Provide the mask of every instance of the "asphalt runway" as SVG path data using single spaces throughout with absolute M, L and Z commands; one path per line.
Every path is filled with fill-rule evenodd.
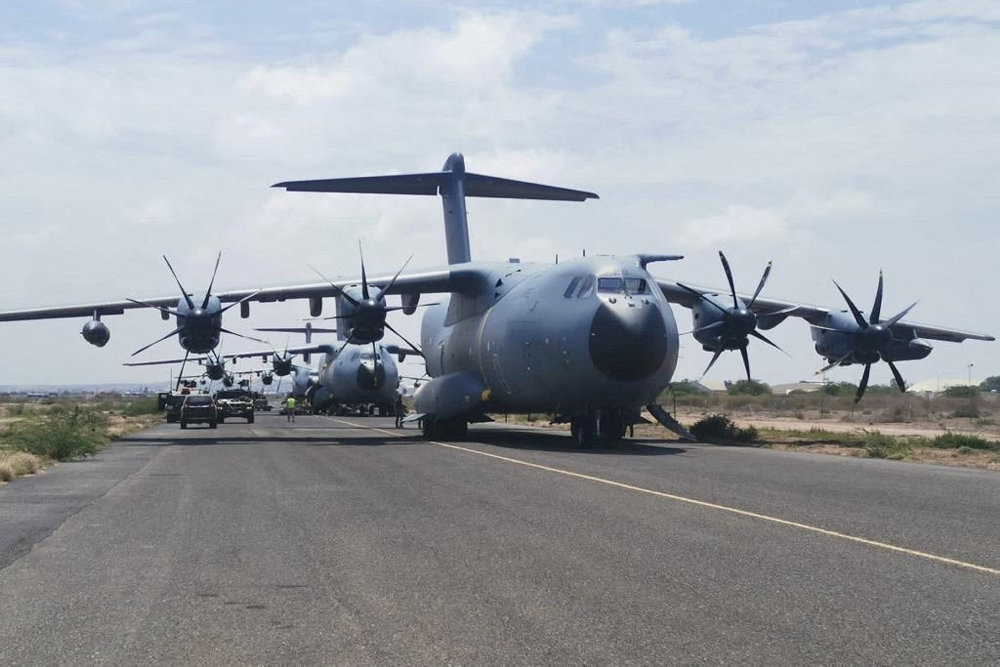
M 95 459 L 63 465 L 0 488 L 0 654 L 5 664 L 105 663 L 406 664 L 533 663 L 824 663 L 997 664 L 1000 656 L 1000 480 L 996 472 L 665 441 L 629 441 L 614 448 L 575 451 L 564 434 L 500 426 L 473 427 L 466 443 L 427 442 L 414 429 L 394 430 L 391 419 L 300 417 L 294 425 L 277 416 L 259 415 L 256 424 L 227 423 L 214 430 L 160 425 L 115 443 Z

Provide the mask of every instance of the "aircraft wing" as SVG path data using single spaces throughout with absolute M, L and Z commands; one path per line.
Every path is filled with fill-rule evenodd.
M 270 349 L 220 355 L 219 358 L 226 361 L 235 359 L 261 357 L 263 361 L 270 361 L 275 351 Z M 288 348 L 286 353 L 293 355 L 319 353 L 333 353 L 333 347 L 329 345 L 312 345 L 299 347 Z M 184 357 L 177 358 L 124 363 L 123 366 L 143 366 L 177 364 L 184 362 Z M 215 362 L 215 357 L 198 356 L 188 358 L 186 362 L 201 364 Z
M 153 298 L 147 299 L 142 303 L 136 303 L 131 301 L 101 302 L 86 304 L 0 312 L 0 322 L 7 321 L 13 321 L 47 319 L 117 315 L 123 314 L 127 309 L 145 308 L 145 304 L 167 308 L 176 307 L 179 296 Z
M 174 296 L 118 301 L 96 302 L 86 304 L 18 310 L 0 311 L 0 322 L 12 321 L 121 315 L 127 310 L 154 306 L 166 308 L 175 308 L 181 296 Z M 459 292 L 476 288 L 479 273 L 462 268 L 433 270 L 399 275 L 388 294 L 411 294 Z M 322 282 L 273 287 L 231 290 L 212 294 L 224 303 L 233 303 L 243 300 L 262 302 L 278 302 L 293 299 L 323 298 L 337 296 L 338 289 L 361 283 L 356 279 L 333 281 L 334 288 L 329 282 Z M 393 278 L 392 274 L 368 279 L 369 285 L 379 288 L 389 284 Z
M 787 317 L 798 317 L 811 324 L 820 325 L 824 323 L 828 314 L 832 312 L 849 312 L 843 309 L 826 307 L 789 301 L 758 297 L 751 309 L 758 317 L 758 325 L 760 329 L 770 329 L 779 324 Z M 994 336 L 944 327 L 909 322 L 904 320 L 892 326 L 894 332 L 911 332 L 912 335 L 899 337 L 929 339 L 950 342 L 961 342 L 968 339 L 987 341 L 995 341 Z M 689 308 L 694 306 L 698 298 L 675 282 L 662 280 L 657 280 L 658 285 L 668 301 Z M 700 294 L 719 296 L 723 299 L 731 298 L 728 290 L 684 284 Z M 736 293 L 738 297 L 746 303 L 750 302 L 752 295 Z

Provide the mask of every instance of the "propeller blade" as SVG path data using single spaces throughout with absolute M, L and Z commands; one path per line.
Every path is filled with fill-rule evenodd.
M 211 293 L 214 283 L 221 258 L 221 250 L 218 254 L 217 258 L 211 279 L 202 304 L 202 309 L 207 308 Z
M 258 289 L 253 292 L 240 300 L 228 305 L 220 310 L 220 314 L 224 313 L 230 309 L 239 305 L 253 298 L 259 294 L 262 290 Z
M 167 313 L 176 317 L 182 317 L 178 311 L 164 307 L 158 306 L 150 303 L 137 300 L 129 298 L 127 298 L 127 301 L 146 307 L 155 309 L 161 312 Z
M 883 297 L 883 275 L 880 269 L 878 284 L 875 299 L 869 321 L 872 324 L 877 324 L 879 321 Z
M 381 289 L 375 300 L 381 300 L 384 296 L 392 287 L 401 273 L 412 259 L 413 254 L 411 254 L 396 273 L 392 279 L 385 287 Z
M 768 261 L 761 279 L 757 288 L 747 306 L 748 311 L 752 307 L 763 288 L 769 276 L 772 266 L 772 262 Z
M 840 365 L 843 361 L 847 360 L 853 353 L 853 351 L 851 351 L 816 372 L 817 375 L 821 374 L 831 369 L 836 366 Z
M 908 307 L 882 324 L 886 328 L 892 327 L 902 319 L 912 308 L 916 306 L 918 302 L 915 302 Z
M 334 359 L 352 342 L 349 336 L 343 343 L 340 348 L 337 349 L 334 355 Z
M 242 338 L 248 339 L 257 342 L 262 343 L 266 343 L 267 341 L 257 338 L 242 334 L 229 330 L 225 328 L 220 328 L 221 332 Z
M 749 336 L 750 335 L 766 343 L 790 357 L 792 356 L 789 354 L 772 341 L 766 337 L 755 330 L 750 332 Z
M 182 331 L 183 327 L 178 327 L 166 335 L 159 339 L 133 352 L 130 356 L 134 356 L 142 352 L 156 344 L 165 340 L 170 337 L 175 335 Z
M 709 299 L 701 292 L 678 282 L 676 283 L 679 287 L 700 299 L 710 304 L 724 314 L 729 312 L 724 308 L 710 299 Z
M 389 324 L 386 322 L 384 326 L 401 339 L 408 345 L 413 349 L 419 351 L 422 357 L 423 354 L 420 348 L 416 346 L 408 340 L 399 332 Z
M 731 289 L 731 293 L 733 298 L 733 307 L 738 310 L 738 302 L 731 268 L 724 254 L 719 250 L 719 255 L 724 268 L 729 285 Z
M 906 384 L 900 373 L 894 363 L 891 361 L 886 360 L 886 362 L 889 366 L 893 374 L 896 384 L 900 391 L 905 393 L 906 389 Z
M 721 327 L 725 325 L 725 322 L 720 320 L 712 324 L 697 328 L 682 335 L 693 333 L 699 333 Z
M 866 329 L 869 327 L 869 323 L 865 321 L 861 313 L 854 303 L 846 293 L 839 285 L 836 281 L 833 281 L 835 285 L 842 295 L 848 305 L 851 312 L 856 322 L 861 329 Z
M 192 310 L 195 309 L 194 303 L 187 291 L 181 283 L 168 259 L 164 255 L 162 256 L 174 278 L 187 304 Z
M 862 376 L 856 396 L 854 400 L 855 403 L 859 402 L 864 394 L 867 387 L 871 368 L 871 364 L 866 364 Z
M 703 378 L 708 372 L 717 360 L 721 354 L 723 350 L 719 349 L 720 350 L 716 350 L 711 360 L 702 375 Z
M 337 296 L 343 298 L 356 307 L 360 303 L 325 276 L 314 267 L 310 266 L 310 268 L 334 289 Z M 321 318 L 324 319 L 332 319 L 330 318 Z
M 363 252 L 360 239 L 358 243 L 359 247 L 359 253 L 361 260 L 362 288 L 362 294 L 364 299 L 368 300 L 370 297 L 365 268 L 363 256 Z
M 743 345 L 740 349 L 746 372 L 748 382 L 752 382 L 748 354 L 746 345 Z

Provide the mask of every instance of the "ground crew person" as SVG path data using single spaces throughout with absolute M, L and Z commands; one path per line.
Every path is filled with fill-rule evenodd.
M 291 422 L 295 422 L 295 409 L 297 401 L 293 396 L 289 396 L 286 401 L 287 411 L 287 421 Z

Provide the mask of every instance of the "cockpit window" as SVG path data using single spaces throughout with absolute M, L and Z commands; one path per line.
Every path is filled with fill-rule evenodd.
M 600 277 L 598 280 L 598 291 L 604 293 L 624 293 L 624 282 L 622 278 L 618 277 Z
M 645 279 L 637 278 L 625 278 L 625 285 L 626 291 L 630 294 L 644 294 L 648 293 L 647 283 Z
M 580 277 L 574 277 L 567 288 L 564 293 L 564 298 L 570 298 L 574 297 L 578 285 L 581 279 Z
M 584 298 L 592 295 L 595 279 L 591 274 L 586 276 L 578 276 L 573 278 L 564 293 L 564 298 Z

